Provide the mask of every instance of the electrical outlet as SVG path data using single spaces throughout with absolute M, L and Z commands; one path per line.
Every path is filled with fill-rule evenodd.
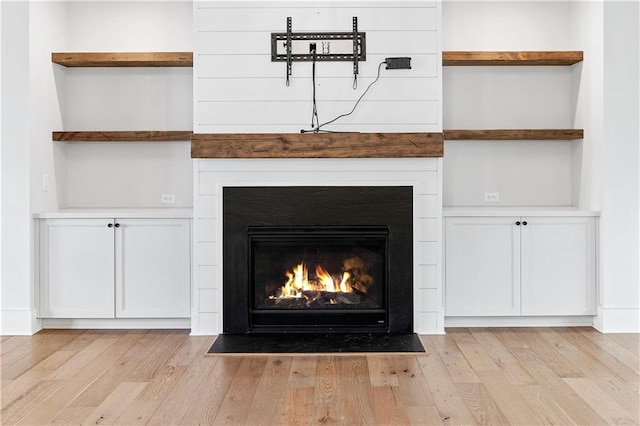
M 161 203 L 164 204 L 175 204 L 176 202 L 176 195 L 174 194 L 161 194 Z
M 484 193 L 484 201 L 489 202 L 495 202 L 499 201 L 499 193 L 497 192 L 488 192 Z

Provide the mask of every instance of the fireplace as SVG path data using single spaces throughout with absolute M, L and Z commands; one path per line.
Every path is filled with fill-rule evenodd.
M 386 332 L 409 333 L 413 331 L 413 188 L 403 186 L 327 187 L 224 187 L 223 192 L 223 332 L 228 333 L 295 332 Z

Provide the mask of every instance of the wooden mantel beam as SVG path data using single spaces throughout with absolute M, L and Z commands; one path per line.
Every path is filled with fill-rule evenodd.
M 443 133 L 321 133 L 225 134 L 194 134 L 191 138 L 191 158 L 380 158 L 443 157 Z

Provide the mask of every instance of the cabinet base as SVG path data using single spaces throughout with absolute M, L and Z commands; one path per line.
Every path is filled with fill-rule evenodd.
M 123 318 L 113 319 L 64 319 L 42 318 L 42 328 L 83 329 L 190 329 L 191 325 L 190 318 L 155 318 L 151 319 L 143 318 L 135 318 L 127 319 Z
M 497 317 L 445 317 L 445 327 L 556 327 L 579 326 L 594 326 L 594 316 L 587 315 L 585 316 L 521 316 L 515 317 L 511 316 Z

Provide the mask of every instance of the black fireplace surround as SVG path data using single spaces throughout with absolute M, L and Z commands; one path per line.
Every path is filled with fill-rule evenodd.
M 297 186 L 293 187 L 223 187 L 223 333 L 228 334 L 265 333 L 339 333 L 368 332 L 413 333 L 413 188 L 409 186 Z M 303 274 L 313 288 L 298 289 Z M 330 289 L 317 287 L 328 279 Z

